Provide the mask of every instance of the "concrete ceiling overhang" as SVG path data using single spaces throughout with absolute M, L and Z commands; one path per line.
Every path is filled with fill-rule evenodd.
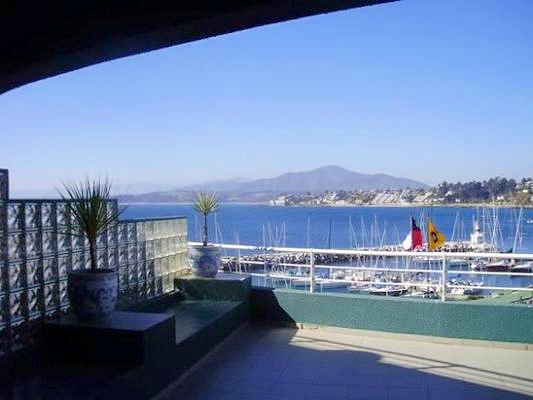
M 135 0 L 125 1 L 112 0 L 79 2 L 70 0 L 30 2 L 18 0 L 9 0 L 0 7 L 1 58 L 0 67 L 0 94 L 28 83 L 105 61 L 258 26 L 317 14 L 393 1 L 396 0 L 289 0 L 267 1 L 256 0 L 182 1 Z

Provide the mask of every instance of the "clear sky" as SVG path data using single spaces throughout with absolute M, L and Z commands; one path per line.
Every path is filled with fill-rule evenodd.
M 493 176 L 521 177 L 533 175 L 533 0 L 407 0 L 399 2 L 317 16 L 248 30 L 97 65 L 25 86 L 0 96 L 0 168 L 10 168 L 12 192 L 47 190 L 62 179 L 106 174 L 121 184 L 150 183 L 173 187 L 186 183 L 241 177 L 248 178 L 271 177 L 288 171 L 302 171 L 325 165 L 338 165 L 362 173 L 386 173 L 434 184 L 443 181 L 483 179 Z

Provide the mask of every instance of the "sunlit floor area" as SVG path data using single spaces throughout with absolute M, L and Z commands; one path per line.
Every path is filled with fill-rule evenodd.
M 392 400 L 445 399 L 533 399 L 533 351 L 400 339 L 392 337 L 376 337 L 319 329 L 304 329 L 300 330 L 250 326 L 242 328 L 196 366 L 189 374 L 160 393 L 155 400 L 188 399 L 250 399 L 257 400 L 270 399 L 289 400 L 312 399 L 388 399 Z

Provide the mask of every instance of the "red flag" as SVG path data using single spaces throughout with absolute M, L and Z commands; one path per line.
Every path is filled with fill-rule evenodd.
M 411 229 L 409 233 L 405 239 L 402 245 L 405 250 L 415 250 L 423 246 L 423 238 L 422 233 L 420 229 L 416 224 L 415 218 L 411 218 Z

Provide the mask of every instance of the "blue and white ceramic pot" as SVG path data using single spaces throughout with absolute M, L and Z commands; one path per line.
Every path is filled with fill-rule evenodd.
M 71 307 L 76 316 L 82 320 L 93 320 L 104 319 L 110 316 L 116 307 L 118 291 L 118 274 L 114 270 L 108 269 L 100 269 L 96 272 L 84 271 L 78 271 L 69 273 L 68 278 L 68 294 Z
M 206 246 L 200 245 L 196 245 L 192 246 L 189 246 L 189 250 L 188 254 L 189 264 L 195 277 L 215 277 L 221 265 L 220 256 L 221 251 L 220 247 L 210 245 Z

